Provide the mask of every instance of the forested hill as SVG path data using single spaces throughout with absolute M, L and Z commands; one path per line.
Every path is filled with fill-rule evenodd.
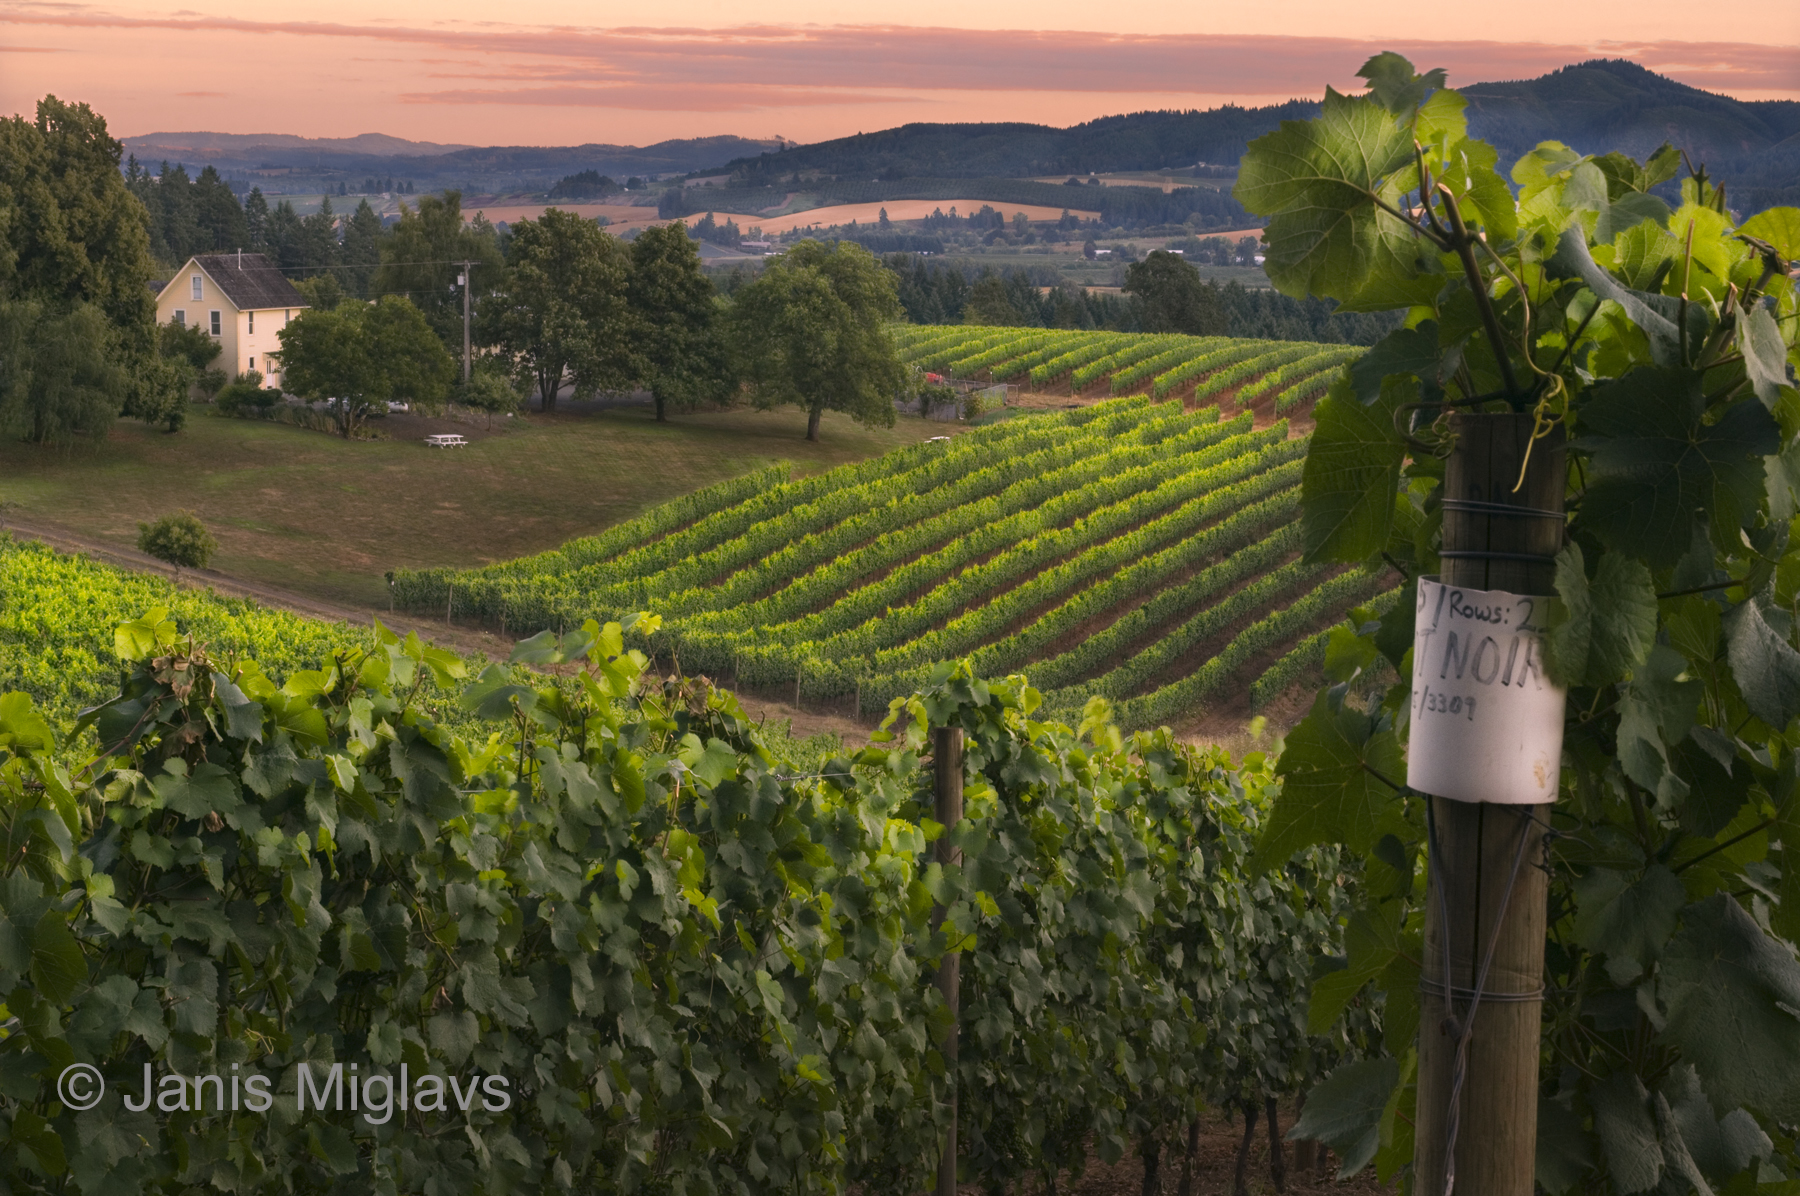
M 1228 106 L 1203 112 L 1160 111 L 1105 117 L 1064 129 L 1025 123 L 916 123 L 732 161 L 729 166 L 751 174 L 817 170 L 831 174 L 876 177 L 989 178 L 1149 169 L 1200 162 L 1235 164 L 1250 139 L 1274 127 L 1283 119 L 1306 119 L 1317 113 L 1317 103 L 1296 99 L 1281 105 L 1252 109 Z
M 1319 108 L 1314 101 L 1296 100 L 1280 105 L 1251 109 L 1228 106 L 1206 111 L 1158 111 L 1108 117 L 1061 129 L 1024 123 L 914 124 L 734 160 L 727 165 L 754 186 L 802 171 L 861 178 L 985 178 L 1156 169 L 1206 163 L 1235 164 L 1249 141 L 1286 120 L 1311 118 Z M 1525 81 L 1469 84 L 1460 88 L 1469 98 L 1471 131 L 1494 143 L 1508 162 L 1544 139 L 1558 139 L 1586 153 L 1622 149 L 1641 157 L 1668 140 L 1711 166 L 1715 175 L 1744 187 L 1800 186 L 1800 102 L 1742 101 L 1692 88 L 1625 60 L 1593 60 Z

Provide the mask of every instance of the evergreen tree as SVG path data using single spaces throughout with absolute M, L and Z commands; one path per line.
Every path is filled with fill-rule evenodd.
M 313 272 L 336 265 L 338 260 L 338 245 L 337 222 L 328 195 L 322 198 L 321 210 L 300 220 L 299 266 Z
M 363 198 L 346 224 L 340 256 L 342 267 L 340 271 L 346 289 L 358 297 L 367 298 L 375 271 L 380 263 L 380 250 L 384 229 L 380 218 L 367 200 Z
M 172 166 L 164 160 L 154 191 L 156 202 L 150 210 L 153 216 L 152 227 L 160 244 L 160 256 L 177 265 L 198 250 L 201 240 L 192 185 L 184 167 L 178 163 Z
M 265 234 L 266 251 L 282 270 L 294 270 L 306 264 L 303 255 L 303 232 L 302 221 L 289 200 L 281 199 L 268 217 Z
M 193 203 L 197 228 L 197 252 L 227 252 L 250 248 L 248 228 L 243 207 L 213 166 L 209 165 L 202 170 L 193 185 Z
M 270 252 L 269 232 L 270 212 L 267 201 L 259 187 L 252 188 L 244 203 L 247 247 L 262 253 Z

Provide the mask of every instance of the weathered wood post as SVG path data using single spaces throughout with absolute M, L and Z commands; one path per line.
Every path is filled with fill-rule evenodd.
M 945 868 L 961 864 L 962 852 L 952 844 L 950 832 L 963 818 L 963 732 L 958 726 L 933 728 L 935 799 L 935 818 L 946 829 L 935 845 L 936 861 Z M 946 953 L 938 971 L 937 982 L 952 1020 L 941 1047 L 950 1086 L 949 1120 L 938 1168 L 936 1196 L 955 1196 L 957 1189 L 957 1167 L 958 1145 L 957 1124 L 958 1102 L 956 1087 L 959 1029 L 959 953 Z M 947 911 L 941 905 L 933 910 L 934 929 L 941 924 Z
M 1529 783 L 1473 799 L 1473 787 L 1498 783 L 1499 767 L 1471 768 L 1464 799 L 1428 796 L 1434 844 L 1424 936 L 1414 1165 L 1418 1193 L 1434 1196 L 1530 1196 L 1533 1190 L 1548 875 L 1541 869 L 1543 832 L 1557 788 L 1558 758 L 1549 755 L 1525 766 Z M 1533 417 L 1528 414 L 1455 414 L 1449 420 L 1456 439 L 1445 470 L 1441 590 L 1420 586 L 1409 782 L 1431 794 L 1446 791 L 1413 781 L 1431 737 L 1446 728 L 1484 744 L 1518 733 L 1516 719 L 1492 719 L 1533 684 L 1545 696 L 1557 693 L 1526 670 L 1541 665 L 1541 648 L 1529 630 L 1546 626 L 1544 603 L 1468 599 L 1500 614 L 1479 639 L 1465 631 L 1460 646 L 1443 630 L 1426 631 L 1434 612 L 1425 607 L 1468 591 L 1506 591 L 1509 595 L 1542 596 L 1554 594 L 1553 558 L 1562 545 L 1566 463 L 1561 426 L 1532 445 Z M 1543 719 L 1553 718 L 1560 753 L 1561 697 L 1544 696 Z M 1467 696 L 1482 702 L 1487 724 L 1476 723 L 1477 707 L 1451 713 Z

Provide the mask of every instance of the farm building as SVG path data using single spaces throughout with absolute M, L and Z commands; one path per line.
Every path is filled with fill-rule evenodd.
M 201 327 L 221 343 L 220 367 L 233 376 L 251 370 L 259 371 L 270 386 L 280 386 L 278 331 L 309 304 L 264 254 L 242 253 L 195 255 L 159 292 L 156 305 L 158 323 L 172 322 Z

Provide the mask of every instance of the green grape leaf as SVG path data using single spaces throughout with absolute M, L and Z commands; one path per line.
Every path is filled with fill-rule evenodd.
M 60 1004 L 68 1000 L 78 985 L 88 978 L 87 960 L 60 911 L 52 909 L 42 915 L 32 933 L 30 975 L 37 988 L 52 1002 Z
M 1551 1196 L 1559 1196 L 1575 1188 L 1594 1166 L 1592 1142 L 1582 1128 L 1581 1121 L 1553 1098 L 1540 1096 L 1539 1103 L 1535 1160 L 1535 1181 Z
M 1659 993 L 1669 1012 L 1660 1038 L 1696 1068 L 1704 1088 L 1718 1107 L 1743 1106 L 1789 1122 L 1800 1117 L 1800 1073 L 1791 1064 L 1800 1054 L 1800 1002 L 1800 965 L 1786 947 L 1769 937 L 1730 895 L 1721 892 L 1686 907 L 1681 928 L 1665 947 L 1661 958 Z
M 1594 231 L 1594 240 L 1602 244 L 1611 244 L 1623 233 L 1647 222 L 1659 231 L 1666 225 L 1672 211 L 1665 202 L 1655 195 L 1633 191 L 1607 204 L 1601 213 Z
M 1387 51 L 1372 56 L 1356 73 L 1368 82 L 1368 95 L 1397 117 L 1406 117 L 1422 104 L 1431 92 L 1445 87 L 1447 75 L 1444 69 L 1434 69 L 1422 75 L 1416 74 L 1413 63 L 1398 53 Z
M 1774 315 L 1767 307 L 1758 306 L 1743 315 L 1739 323 L 1739 346 L 1743 354 L 1746 373 L 1758 398 L 1773 412 L 1781 398 L 1782 388 L 1789 385 L 1787 356 L 1788 350 Z
M 1552 676 L 1567 684 L 1606 685 L 1627 676 L 1646 659 L 1656 636 L 1657 610 L 1655 590 L 1649 570 L 1642 563 L 1615 553 L 1602 554 L 1591 582 L 1587 579 L 1581 546 L 1571 541 L 1558 553 L 1555 582 L 1558 598 L 1552 613 L 1548 650 Z
M 1465 138 L 1450 146 L 1446 154 L 1437 181 L 1448 187 L 1455 196 L 1465 224 L 1472 230 L 1484 231 L 1489 242 L 1497 247 L 1514 240 L 1518 233 L 1518 212 L 1512 190 L 1496 170 L 1497 150 L 1485 142 Z
M 1596 1130 L 1613 1184 L 1622 1193 L 1635 1193 L 1656 1187 L 1662 1172 L 1662 1151 L 1650 1106 L 1650 1094 L 1635 1072 L 1620 1070 L 1594 1085 L 1588 1093 Z
M 1417 377 L 1424 401 L 1435 402 L 1442 398 L 1445 378 L 1455 371 L 1460 355 L 1458 347 L 1446 354 L 1439 346 L 1439 329 L 1436 320 L 1426 320 L 1414 328 L 1401 328 L 1390 332 L 1348 367 L 1356 401 L 1368 407 L 1381 399 L 1384 381 L 1393 375 Z
M 1659 1088 L 1670 1108 L 1672 1121 L 1690 1157 L 1703 1173 L 1721 1178 L 1736 1175 L 1756 1160 L 1769 1158 L 1773 1151 L 1773 1143 L 1751 1115 L 1742 1108 L 1733 1109 L 1722 1118 L 1715 1117 L 1711 1102 L 1702 1088 L 1697 1074 L 1691 1065 L 1681 1064 L 1675 1067 Z
M 1741 233 L 1766 242 L 1784 259 L 1791 263 L 1800 258 L 1800 208 L 1787 206 L 1766 209 L 1743 222 L 1737 230 Z
M 1800 655 L 1785 638 L 1769 625 L 1756 601 L 1748 600 L 1725 615 L 1722 624 L 1727 642 L 1727 656 L 1734 677 L 1750 711 L 1770 727 L 1778 730 L 1785 728 L 1795 713 L 1800 713 Z
M 1576 906 L 1574 941 L 1606 958 L 1606 972 L 1615 985 L 1624 986 L 1638 978 L 1675 931 L 1679 912 L 1687 899 L 1679 879 L 1666 866 L 1654 864 L 1635 880 L 1623 873 L 1607 868 L 1592 868 L 1575 882 Z
M 1396 788 L 1405 779 L 1400 743 L 1391 729 L 1380 729 L 1377 721 L 1348 706 L 1333 710 L 1328 693 L 1318 694 L 1307 717 L 1290 733 L 1276 770 L 1284 785 L 1255 849 L 1254 862 L 1259 871 L 1281 865 L 1297 850 L 1315 843 L 1341 843 L 1354 851 L 1367 852 L 1382 835 L 1397 826 L 1404 830 L 1401 806 Z
M 1343 1064 L 1310 1090 L 1302 1114 L 1287 1134 L 1287 1139 L 1323 1141 L 1341 1157 L 1340 1178 L 1361 1171 L 1374 1157 L 1379 1145 L 1379 1130 L 1382 1114 L 1399 1079 L 1399 1062 L 1391 1056 L 1382 1057 Z
M 1562 231 L 1556 251 L 1546 265 L 1553 278 L 1578 278 L 1598 296 L 1618 303 L 1628 317 L 1647 337 L 1655 363 L 1667 367 L 1679 367 L 1681 360 L 1680 338 L 1674 316 L 1663 314 L 1664 297 L 1630 289 L 1617 281 L 1592 258 L 1582 226 L 1576 224 Z M 1703 330 L 1702 305 L 1693 305 L 1692 321 Z
M 1608 545 L 1662 568 L 1673 566 L 1694 538 L 1697 529 L 1709 522 L 1716 540 L 1737 532 L 1757 511 L 1766 488 L 1763 459 L 1779 449 L 1780 430 L 1761 403 L 1741 400 L 1709 424 L 1699 371 L 1643 367 L 1597 389 L 1578 411 L 1582 436 L 1575 444 L 1592 452 L 1589 486 L 1578 521 Z
M 1384 384 L 1382 398 L 1367 407 L 1356 401 L 1348 373 L 1340 375 L 1315 409 L 1316 426 L 1305 463 L 1302 481 L 1304 538 L 1308 560 L 1362 561 L 1386 547 L 1392 522 L 1405 446 L 1393 422 L 1397 407 L 1417 396 L 1417 383 L 1408 376 L 1396 376 Z
M 202 818 L 214 811 L 225 814 L 235 811 L 241 804 L 230 775 L 218 765 L 210 762 L 203 762 L 189 774 L 185 760 L 173 758 L 164 763 L 165 774 L 151 779 L 150 786 L 160 800 L 160 804 L 189 818 Z
M 1233 195 L 1251 211 L 1271 218 L 1265 231 L 1265 270 L 1277 289 L 1296 298 L 1310 294 L 1350 301 L 1362 290 L 1412 284 L 1419 274 L 1438 275 L 1436 259 L 1403 222 L 1377 205 L 1397 197 L 1386 194 L 1389 176 L 1412 162 L 1412 135 L 1374 98 L 1345 96 L 1328 87 L 1320 117 L 1309 121 L 1284 121 L 1277 130 L 1254 140 L 1243 160 Z

